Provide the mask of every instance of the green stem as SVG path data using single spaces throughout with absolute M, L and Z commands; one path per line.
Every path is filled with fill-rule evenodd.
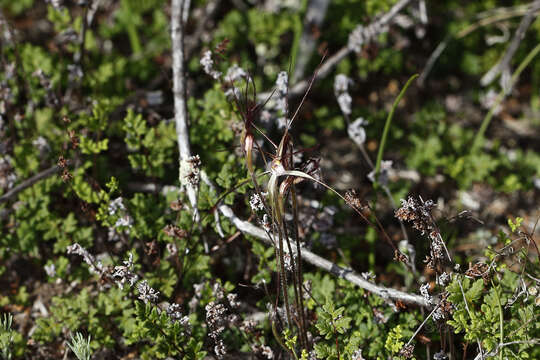
M 499 315 L 500 329 L 499 333 L 500 337 L 500 344 L 503 344 L 504 336 L 504 326 L 503 328 L 504 322 L 503 315 L 503 311 L 498 291 L 496 287 L 494 285 L 493 280 L 491 280 L 492 285 L 494 289 L 499 309 Z M 503 350 L 501 346 L 499 354 L 499 360 L 503 360 Z
M 291 61 L 290 76 L 294 75 L 295 64 L 296 66 L 296 60 L 300 42 L 302 36 L 303 30 L 302 15 L 305 13 L 307 5 L 307 0 L 303 0 L 301 5 L 301 9 L 297 12 L 293 18 L 293 22 L 294 35 L 293 42 L 291 48 Z
M 375 170 L 375 180 L 374 184 L 376 184 L 378 175 L 379 175 L 381 162 L 382 162 L 382 158 L 386 141 L 393 116 L 394 113 L 397 106 L 405 94 L 406 91 L 410 85 L 419 75 L 415 74 L 415 75 L 411 76 L 403 88 L 394 102 L 386 120 L 386 121 L 381 140 L 376 161 Z
M 136 27 L 133 21 L 126 21 L 126 28 L 128 35 L 131 47 L 134 54 L 138 54 L 141 53 L 142 48 L 138 36 Z M 132 11 L 129 4 L 129 0 L 122 0 L 121 4 L 125 11 L 129 13 L 132 13 Z
M 490 110 L 483 120 L 479 130 L 476 135 L 471 149 L 471 154 L 477 151 L 481 145 L 484 138 L 484 135 L 492 119 L 496 109 L 498 107 L 505 97 L 505 93 L 503 89 L 498 95 L 496 99 L 495 103 Z M 512 76 L 510 82 L 510 86 L 513 87 L 518 78 L 521 73 L 528 65 L 533 59 L 540 51 L 540 44 L 538 44 L 527 56 L 520 64 Z

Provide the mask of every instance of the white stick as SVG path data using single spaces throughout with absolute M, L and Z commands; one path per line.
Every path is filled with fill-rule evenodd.
M 171 17 L 172 56 L 173 60 L 172 66 L 173 74 L 174 114 L 175 121 L 180 161 L 187 159 L 191 156 L 188 128 L 188 116 L 186 100 L 186 81 L 184 65 L 184 35 L 182 18 L 183 16 L 183 10 L 187 7 L 184 0 L 172 0 Z M 198 222 L 199 216 L 197 206 L 197 196 L 195 188 L 188 185 L 186 188 L 188 197 L 193 210 L 194 220 Z

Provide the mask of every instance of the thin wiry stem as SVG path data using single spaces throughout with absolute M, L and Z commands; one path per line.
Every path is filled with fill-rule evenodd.
M 301 335 L 304 337 L 304 342 L 307 347 L 307 338 L 306 323 L 303 300 L 303 287 L 302 258 L 301 248 L 299 236 L 298 231 L 299 224 L 298 215 L 298 205 L 296 195 L 296 190 L 294 184 L 291 187 L 291 194 L 293 214 L 294 231 L 294 235 L 296 244 L 296 251 L 298 260 L 296 266 L 298 285 L 299 299 L 298 306 L 298 310 L 303 331 Z
M 460 279 L 458 277 L 458 282 L 463 298 L 465 306 L 465 308 L 470 318 L 472 318 L 472 317 L 468 304 L 463 287 Z M 477 340 L 477 344 L 479 348 L 479 352 L 480 358 L 481 359 L 483 360 L 484 358 L 482 347 L 480 341 L 481 340 Z

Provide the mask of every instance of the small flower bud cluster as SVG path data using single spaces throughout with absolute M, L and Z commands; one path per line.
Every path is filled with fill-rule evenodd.
M 209 330 L 209 336 L 213 339 L 215 344 L 214 351 L 217 357 L 220 358 L 227 353 L 223 341 L 220 336 L 225 329 L 224 322 L 225 318 L 224 316 L 226 309 L 222 303 L 211 302 L 205 306 L 206 314 L 206 320 Z
M 288 106 L 287 98 L 288 86 L 288 73 L 282 70 L 278 75 L 276 82 L 277 98 L 275 101 L 275 105 L 274 109 L 280 114 L 277 121 L 278 129 L 282 129 L 286 128 L 287 124 Z
M 250 203 L 251 209 L 255 212 L 264 210 L 264 204 L 259 194 L 253 194 L 250 199 Z M 265 194 L 263 193 L 262 195 L 264 196 Z
M 384 186 L 388 185 L 389 175 L 392 170 L 393 161 L 389 160 L 382 160 L 380 166 L 380 171 L 377 179 L 375 178 L 376 174 L 375 173 L 375 169 L 370 172 L 367 176 L 369 180 L 373 182 L 377 181 Z
M 278 75 L 276 82 L 276 88 L 279 96 L 284 97 L 286 96 L 288 89 L 288 76 L 287 72 L 283 71 L 280 71 Z
M 200 171 L 201 161 L 199 155 L 195 155 L 181 160 L 180 163 L 180 183 L 184 186 L 190 186 L 195 188 L 199 185 L 200 179 Z
M 275 119 L 278 130 L 285 129 L 288 125 L 288 102 L 287 98 L 288 88 L 288 73 L 282 70 L 278 75 L 275 85 L 276 90 L 273 94 L 272 98 L 266 103 L 266 108 L 261 111 L 260 116 L 261 121 L 269 127 Z
M 122 216 L 115 222 L 114 227 L 117 228 L 121 227 L 125 227 L 129 228 L 132 227 L 133 221 L 133 219 L 127 214 L 123 216 Z
M 129 230 L 133 225 L 134 221 L 127 211 L 122 197 L 119 197 L 110 202 L 108 209 L 109 216 L 117 216 L 116 221 L 113 226 L 109 228 L 108 237 L 110 241 L 115 241 L 119 239 L 119 234 L 122 233 L 129 234 Z
M 413 344 L 409 344 L 404 346 L 403 347 L 398 354 L 406 359 L 411 359 L 413 356 L 414 349 L 414 345 Z
M 56 271 L 55 264 L 54 264 L 50 263 L 52 264 L 46 265 L 45 264 L 44 269 L 47 275 L 47 276 L 51 277 L 55 277 L 56 275 Z
M 364 358 L 362 354 L 362 349 L 357 349 L 352 355 L 352 356 L 351 360 L 364 360 Z
M 204 54 L 200 61 L 201 66 L 202 66 L 205 73 L 209 75 L 216 80 L 217 80 L 221 77 L 222 73 L 214 69 L 214 62 L 212 58 L 212 52 L 209 50 L 204 53 Z
M 274 359 L 274 354 L 272 350 L 269 346 L 263 345 L 258 345 L 258 344 L 252 346 L 252 350 L 255 354 L 259 354 L 260 355 L 264 358 L 269 360 Z
M 181 229 L 177 226 L 169 224 L 168 226 L 167 224 L 163 230 L 165 234 L 171 237 L 174 237 L 179 239 L 184 238 L 188 236 L 188 234 L 186 230 Z
M 46 90 L 45 97 L 45 101 L 48 106 L 53 107 L 59 105 L 59 100 L 54 91 L 52 87 L 52 84 L 48 76 L 46 76 L 42 69 L 38 69 L 31 75 L 38 78 L 42 87 Z
M 414 228 L 421 232 L 422 236 L 427 233 L 431 241 L 430 248 L 430 258 L 428 258 L 428 266 L 434 267 L 433 261 L 442 261 L 445 257 L 445 246 L 440 235 L 439 230 L 432 217 L 431 212 L 435 205 L 433 201 L 431 200 L 424 201 L 423 199 L 417 200 L 409 196 L 407 200 L 401 199 L 401 207 L 395 212 L 395 216 L 399 219 L 405 222 L 412 222 Z
M 272 223 L 268 214 L 264 214 L 262 219 L 261 221 L 261 225 L 265 231 L 269 232 L 271 231 L 271 227 Z
M 237 295 L 233 293 L 226 294 L 220 283 L 217 282 L 212 285 L 212 294 L 215 300 L 207 304 L 205 308 L 206 314 L 206 321 L 209 331 L 209 336 L 214 340 L 214 352 L 218 358 L 222 358 L 226 353 L 225 345 L 221 336 L 227 326 L 236 328 L 240 326 L 240 320 L 238 315 L 229 313 L 234 309 L 239 307 L 240 303 L 237 299 Z M 205 284 L 199 284 L 195 286 L 195 294 L 194 298 L 200 298 Z M 192 305 L 190 301 L 190 308 Z
M 360 210 L 364 208 L 364 203 L 363 205 L 362 200 L 356 190 L 352 189 L 354 190 L 349 190 L 346 192 L 344 197 L 347 204 L 352 207 L 356 209 Z
M 47 0 L 44 2 L 51 4 L 52 7 L 57 10 L 61 10 L 63 8 L 64 4 L 64 0 Z
M 119 197 L 110 202 L 108 209 L 109 215 L 114 216 L 117 212 L 126 210 L 125 206 L 123 203 L 123 198 L 121 197 Z
M 167 307 L 166 312 L 172 322 L 179 322 L 182 326 L 187 327 L 189 326 L 189 317 L 187 316 L 183 316 L 181 310 L 181 306 L 178 304 L 174 303 L 172 304 L 171 304 Z
M 149 302 L 154 303 L 156 303 L 158 299 L 159 293 L 159 291 L 157 291 L 149 286 L 147 280 L 141 280 L 137 285 L 137 289 L 139 293 L 138 298 L 144 302 L 145 304 Z
M 237 308 L 240 306 L 240 302 L 237 299 L 238 295 L 235 293 L 231 293 L 227 294 L 227 299 L 231 308 Z
M 102 274 L 104 270 L 102 263 L 100 261 L 96 261 L 95 257 L 80 245 L 76 243 L 67 247 L 67 254 L 75 254 L 83 257 L 84 262 L 90 266 L 90 271 L 98 274 Z
M 427 283 L 420 286 L 420 293 L 424 299 L 428 304 L 432 304 L 433 303 L 433 299 L 431 295 L 429 293 L 429 288 L 431 287 Z
M 293 254 L 288 253 L 284 253 L 283 259 L 284 263 L 283 264 L 286 271 L 291 272 L 293 271 L 293 268 L 296 263 L 297 259 L 297 257 Z
M 241 98 L 241 91 L 235 86 L 234 82 L 241 79 L 246 79 L 246 81 L 249 81 L 250 77 L 244 69 L 240 67 L 236 64 L 235 64 L 228 68 L 228 69 L 224 79 L 228 88 L 225 92 L 226 97 L 229 99 L 235 99 L 237 100 Z
M 13 187 L 17 179 L 17 177 L 11 164 L 11 159 L 9 156 L 0 157 L 0 188 L 5 190 L 9 189 Z
M 128 258 L 129 259 L 123 262 L 124 266 L 115 266 L 112 275 L 113 279 L 120 289 L 123 289 L 126 282 L 131 288 L 138 279 L 138 275 L 133 272 L 133 255 L 134 254 L 130 253 Z
M 245 70 L 237 65 L 238 64 L 235 64 L 230 67 L 229 67 L 225 76 L 225 81 L 232 83 L 240 79 L 245 78 L 248 76 Z
M 350 124 L 349 125 L 347 129 L 349 138 L 356 144 L 359 146 L 363 146 L 365 142 L 366 138 L 366 133 L 364 127 L 367 123 L 367 121 L 363 120 L 365 119 L 360 117 Z
M 441 308 L 439 307 L 437 307 L 433 313 L 433 317 L 434 321 L 438 322 L 441 321 L 445 320 L 445 316 Z
M 448 357 L 446 353 L 442 350 L 434 354 L 433 360 L 448 360 Z
M 451 279 L 451 275 L 445 272 L 441 273 L 443 274 L 440 274 L 437 280 L 437 284 L 444 287 L 448 285 L 450 283 Z
M 243 321 L 242 322 L 239 328 L 242 332 L 244 332 L 248 334 L 250 334 L 254 333 L 256 329 L 257 323 L 254 319 L 247 319 Z
M 385 27 L 378 22 L 366 27 L 362 25 L 358 25 L 349 35 L 348 44 L 348 48 L 356 53 L 360 53 L 364 44 L 377 36 L 385 31 Z
M 352 80 L 343 74 L 338 74 L 334 80 L 334 93 L 337 99 L 340 108 L 342 112 L 345 116 L 349 116 L 352 111 L 351 109 L 352 99 L 348 91 L 349 84 L 352 84 Z

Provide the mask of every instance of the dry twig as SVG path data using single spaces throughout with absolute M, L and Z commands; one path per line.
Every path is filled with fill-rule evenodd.
M 502 82 L 505 78 L 509 79 L 510 71 L 510 62 L 524 37 L 527 30 L 536 16 L 536 14 L 540 9 L 540 0 L 536 0 L 532 4 L 526 14 L 522 19 L 517 29 L 511 42 L 508 46 L 505 53 L 499 62 L 495 65 L 484 75 L 480 81 L 482 86 L 488 85 L 501 73 L 503 77 Z M 503 83 L 503 88 L 507 88 L 506 87 Z M 509 89 L 504 90 L 508 93 Z
M 367 43 L 377 36 L 384 32 L 385 27 L 393 20 L 396 15 L 412 2 L 412 0 L 400 0 L 386 13 L 379 17 L 367 26 L 362 26 L 361 32 L 363 43 Z M 322 78 L 329 74 L 334 67 L 353 51 L 353 48 L 349 45 L 342 48 L 324 62 L 319 68 L 315 80 Z M 304 94 L 309 85 L 312 80 L 311 77 L 300 81 L 290 88 L 288 94 L 289 97 L 295 97 Z M 259 94 L 258 99 L 266 99 L 272 95 L 268 92 Z
M 20 192 L 30 187 L 36 183 L 57 173 L 59 169 L 61 169 L 59 165 L 55 165 L 42 171 L 28 179 L 24 181 L 1 196 L 0 197 L 0 203 L 8 201 L 14 197 Z

